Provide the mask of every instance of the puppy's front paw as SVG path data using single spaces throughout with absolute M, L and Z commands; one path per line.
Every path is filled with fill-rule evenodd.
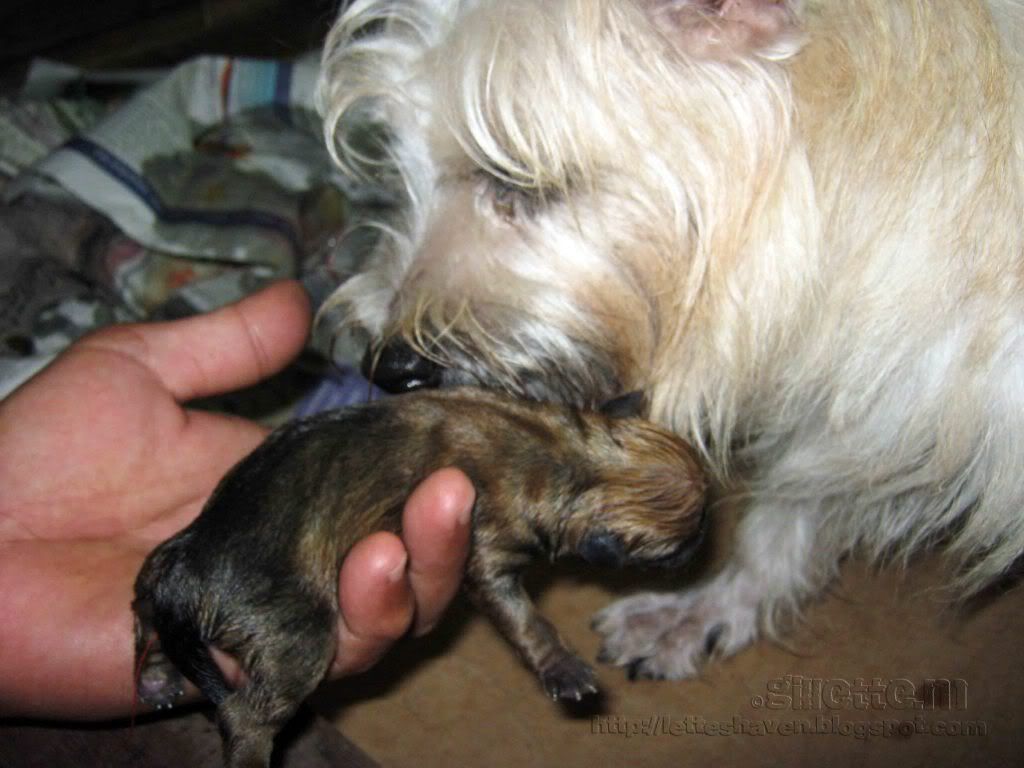
M 583 697 L 597 693 L 596 677 L 594 671 L 584 662 L 574 655 L 567 653 L 555 658 L 540 671 L 541 682 L 549 696 L 554 700 L 565 700 L 580 701 Z
M 614 602 L 596 615 L 591 626 L 605 638 L 597 660 L 626 668 L 631 679 L 681 679 L 695 676 L 708 659 L 731 655 L 754 639 L 757 633 L 757 605 L 754 601 L 736 599 L 733 590 L 713 582 L 703 588 L 691 592 L 667 594 L 646 593 Z

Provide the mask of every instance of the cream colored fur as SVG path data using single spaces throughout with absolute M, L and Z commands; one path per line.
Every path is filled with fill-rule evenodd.
M 707 655 L 735 651 L 826 584 L 840 558 L 852 549 L 896 559 L 945 539 L 963 567 L 955 582 L 967 594 L 1003 575 L 1024 548 L 1024 102 L 1024 5 L 1018 0 L 807 0 L 357 0 L 339 20 L 325 49 L 321 98 L 330 144 L 342 166 L 355 174 L 398 173 L 405 204 L 368 269 L 341 287 L 333 300 L 350 324 L 377 340 L 400 334 L 447 367 L 446 383 L 470 382 L 585 404 L 631 389 L 644 389 L 656 418 L 697 443 L 720 478 L 751 489 L 733 563 L 711 581 L 683 595 L 645 595 L 616 603 L 598 617 L 606 658 L 648 676 L 690 676 Z M 354 154 L 346 130 L 358 116 L 384 125 L 391 140 L 375 160 Z

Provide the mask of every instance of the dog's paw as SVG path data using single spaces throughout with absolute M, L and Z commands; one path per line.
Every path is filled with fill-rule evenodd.
M 136 665 L 134 669 L 136 694 L 140 701 L 159 710 L 172 708 L 185 693 L 185 678 L 170 660 L 163 652 L 159 636 L 154 626 L 154 608 L 151 599 L 139 598 L 132 605 L 135 618 L 135 645 Z
M 543 668 L 540 673 L 541 682 L 547 694 L 554 700 L 580 701 L 583 697 L 597 693 L 596 677 L 594 671 L 587 664 L 577 657 L 571 654 L 558 656 Z
M 184 678 L 167 658 L 155 653 L 153 658 L 147 659 L 138 674 L 137 685 L 138 696 L 141 701 L 159 710 L 172 708 L 185 693 L 185 683 Z
M 705 587 L 691 592 L 665 594 L 647 593 L 620 600 L 608 606 L 595 616 L 591 626 L 604 637 L 598 661 L 626 668 L 630 679 L 682 679 L 696 676 L 707 660 L 731 655 L 756 638 L 758 613 L 756 602 L 736 599 L 733 591 L 713 582 Z

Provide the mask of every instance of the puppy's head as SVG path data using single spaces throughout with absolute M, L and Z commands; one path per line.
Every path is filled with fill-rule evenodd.
M 561 552 L 575 554 L 596 565 L 609 566 L 637 565 L 652 566 L 674 566 L 682 564 L 699 548 L 706 524 L 705 505 L 706 481 L 689 445 L 676 436 L 643 420 L 635 418 L 614 418 L 607 422 L 607 431 L 597 431 L 589 437 L 594 455 L 598 457 L 595 482 L 575 500 L 561 535 L 560 548 Z
M 779 63 L 799 49 L 798 3 L 792 0 L 365 0 L 353 3 L 336 25 L 326 48 L 320 94 L 329 140 L 338 160 L 348 172 L 392 178 L 402 202 L 399 219 L 389 222 L 368 268 L 344 284 L 329 303 L 341 312 L 342 323 L 371 342 L 370 366 L 389 387 L 476 384 L 530 397 L 590 406 L 619 392 L 665 382 L 668 366 L 693 368 L 708 344 L 689 345 L 690 366 L 678 351 L 709 322 L 729 319 L 708 297 L 715 289 L 735 304 L 736 294 L 726 283 L 746 242 L 762 236 L 749 222 L 773 194 L 789 138 L 787 79 Z M 375 123 L 384 141 L 373 149 L 356 143 L 350 127 Z M 764 275 L 745 276 L 765 291 Z

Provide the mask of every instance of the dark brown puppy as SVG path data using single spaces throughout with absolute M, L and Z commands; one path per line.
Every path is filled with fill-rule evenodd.
M 520 573 L 532 558 L 575 554 L 600 565 L 681 563 L 696 546 L 702 528 L 705 481 L 689 446 L 677 437 L 640 419 L 576 411 L 562 406 L 525 402 L 482 390 L 460 389 L 417 393 L 312 417 L 281 428 L 225 477 L 196 521 L 150 554 L 135 583 L 136 644 L 140 699 L 156 706 L 170 706 L 182 690 L 182 672 L 218 706 L 228 764 L 235 767 L 268 765 L 274 736 L 324 677 L 335 654 L 339 568 L 351 545 L 375 530 L 399 530 L 404 502 L 414 487 L 434 470 L 454 465 L 467 473 L 476 490 L 466 583 L 471 596 L 539 677 L 550 697 L 576 699 L 596 691 L 594 672 L 564 645 L 554 628 L 538 613 L 520 583 Z M 235 657 L 246 674 L 246 684 L 232 692 L 209 653 L 212 645 Z

